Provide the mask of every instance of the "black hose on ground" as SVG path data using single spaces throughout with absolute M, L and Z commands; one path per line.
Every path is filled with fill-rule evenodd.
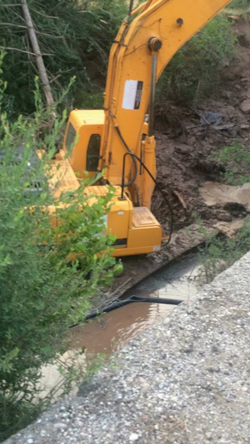
M 141 296 L 133 295 L 127 299 L 123 301 L 118 301 L 109 305 L 101 310 L 93 312 L 86 316 L 85 320 L 89 320 L 95 318 L 101 314 L 110 312 L 132 303 L 142 302 L 147 303 L 153 303 L 171 305 L 178 305 L 184 301 L 182 300 L 173 299 L 165 298 L 143 297 Z
M 128 298 L 122 301 L 117 301 L 100 310 L 92 312 L 84 318 L 83 322 L 93 319 L 101 315 L 101 314 L 105 314 L 115 310 L 123 307 L 132 303 L 144 302 L 145 303 L 153 303 L 169 305 L 177 305 L 182 304 L 183 300 L 172 299 L 168 298 L 162 298 L 146 297 L 134 295 L 133 295 Z M 71 328 L 75 327 L 80 324 L 75 324 L 70 327 Z

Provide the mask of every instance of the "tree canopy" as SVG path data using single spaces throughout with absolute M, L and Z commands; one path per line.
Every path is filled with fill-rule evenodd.
M 47 2 L 41 2 L 37 0 L 29 0 L 28 4 L 51 85 L 55 95 L 59 96 L 72 77 L 76 78 L 70 100 L 68 97 L 68 106 L 91 108 L 100 106 L 102 102 L 102 93 L 105 82 L 109 50 L 116 31 L 127 11 L 126 1 L 112 0 L 101 0 L 97 2 L 92 0 L 70 0 L 51 0 Z M 6 51 L 4 75 L 8 85 L 5 95 L 5 109 L 11 113 L 20 111 L 28 113 L 34 111 L 34 101 L 31 92 L 34 88 L 34 76 L 37 75 L 36 59 L 31 46 L 27 32 L 27 27 L 22 12 L 21 4 L 16 0 L 0 0 L 0 49 Z

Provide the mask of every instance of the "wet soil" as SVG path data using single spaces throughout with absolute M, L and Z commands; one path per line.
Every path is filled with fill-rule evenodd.
M 220 73 L 220 84 L 213 96 L 205 100 L 197 107 L 191 106 L 181 107 L 171 103 L 166 103 L 162 108 L 157 110 L 156 121 L 156 134 L 157 183 L 167 198 L 172 208 L 174 220 L 174 231 L 171 243 L 168 247 L 163 245 L 161 253 L 146 256 L 123 258 L 124 272 L 114 283 L 110 291 L 111 296 L 119 296 L 132 286 L 162 266 L 202 241 L 198 228 L 195 222 L 199 216 L 211 231 L 218 229 L 218 222 L 223 225 L 233 223 L 238 216 L 242 218 L 248 214 L 239 207 L 239 216 L 237 212 L 237 206 L 228 205 L 223 202 L 208 206 L 199 190 L 205 182 L 222 182 L 222 174 L 227 167 L 211 158 L 211 154 L 226 145 L 231 145 L 236 139 L 245 146 L 249 146 L 250 134 L 250 17 L 245 19 L 238 17 L 235 22 L 234 27 L 238 40 L 235 50 L 235 57 L 229 66 L 225 66 Z M 152 211 L 161 223 L 165 232 L 169 233 L 169 211 L 159 191 L 155 190 L 152 202 Z M 220 114 L 215 125 L 211 123 L 209 117 L 211 113 Z

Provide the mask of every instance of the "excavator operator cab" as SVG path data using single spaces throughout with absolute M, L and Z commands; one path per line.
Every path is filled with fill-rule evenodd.
M 67 126 L 64 141 L 64 149 L 69 155 L 70 162 L 73 169 L 78 175 L 78 177 L 86 177 L 85 172 L 89 173 L 89 177 L 91 177 L 98 172 L 98 168 L 100 157 L 101 141 L 103 132 L 104 120 L 104 110 L 75 110 L 71 112 Z

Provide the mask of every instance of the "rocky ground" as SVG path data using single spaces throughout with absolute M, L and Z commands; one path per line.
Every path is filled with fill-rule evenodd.
M 144 444 L 201 444 L 244 444 L 249 443 L 250 429 L 250 383 L 249 344 L 250 326 L 250 252 L 245 257 L 215 279 L 211 285 L 207 286 L 199 297 L 184 303 L 171 312 L 171 315 L 140 335 L 120 352 L 114 355 L 111 361 L 92 381 L 81 387 L 78 397 L 62 400 L 41 416 L 38 421 L 7 441 L 6 444 L 68 444 L 72 443 L 97 444 L 124 444 L 133 442 Z

